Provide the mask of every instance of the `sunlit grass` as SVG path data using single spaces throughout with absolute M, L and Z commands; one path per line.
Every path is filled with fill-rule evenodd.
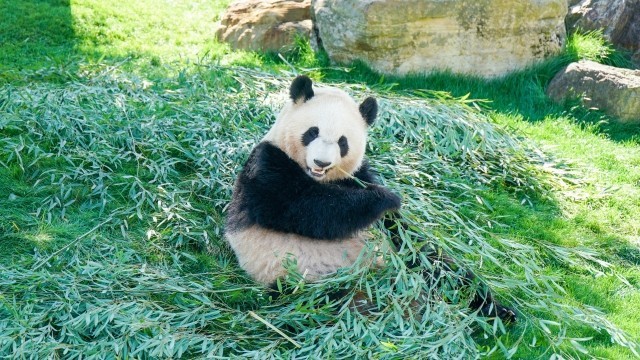
M 120 63 L 132 72 L 163 76 L 176 67 L 164 66 L 193 63 L 204 57 L 212 59 L 239 58 L 238 53 L 231 53 L 228 46 L 220 44 L 214 38 L 216 24 L 222 11 L 228 4 L 229 0 L 201 1 L 148 0 L 129 2 L 125 5 L 117 1 L 75 0 L 26 0 L 22 1 L 2 1 L 0 8 L 0 80 L 23 81 L 20 70 L 42 70 L 50 68 L 63 69 L 72 74 L 78 71 L 79 67 L 100 63 L 105 59 Z M 62 77 L 41 76 L 31 73 L 30 79 L 65 81 L 69 78 L 63 72 Z M 250 53 L 240 56 L 251 57 Z
M 216 26 L 220 12 L 225 8 L 228 1 L 178 1 L 170 0 L 133 2 L 124 7 L 115 2 L 101 2 L 89 0 L 76 0 L 71 3 L 71 13 L 75 34 L 78 39 L 77 51 L 98 56 L 132 58 L 147 62 L 154 66 L 179 60 L 194 60 L 215 48 L 216 44 L 214 37 Z

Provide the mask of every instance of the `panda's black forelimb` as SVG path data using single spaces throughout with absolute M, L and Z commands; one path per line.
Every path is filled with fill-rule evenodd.
M 488 285 L 480 281 L 472 271 L 467 269 L 462 268 L 449 256 L 440 249 L 436 247 L 425 245 L 420 250 L 431 266 L 426 267 L 423 271 L 423 276 L 428 280 L 434 283 L 442 281 L 444 278 L 455 281 L 452 286 L 459 289 L 473 287 L 477 288 L 468 305 L 471 310 L 478 310 L 480 315 L 487 317 L 499 317 L 504 323 L 515 323 L 517 319 L 516 311 L 503 305 L 494 298 Z M 398 214 L 395 213 L 385 217 L 384 224 L 385 228 L 391 232 L 391 239 L 397 250 L 402 247 L 402 240 L 399 235 L 398 226 Z M 410 268 L 415 268 L 421 266 L 421 259 L 417 256 L 415 259 L 407 261 L 406 265 Z M 447 276 L 443 273 L 453 274 L 455 276 Z
M 268 142 L 263 142 L 254 149 L 246 165 L 239 175 L 234 191 L 235 196 L 229 208 L 227 226 L 230 230 L 249 227 L 253 225 L 285 233 L 290 233 L 320 240 L 341 240 L 367 228 L 383 216 L 386 211 L 400 208 L 400 197 L 380 185 L 370 184 L 364 189 L 353 179 L 344 179 L 334 183 L 321 183 L 313 179 L 293 160 L 279 148 Z M 373 177 L 365 164 L 356 175 L 362 176 L 362 180 L 368 182 Z

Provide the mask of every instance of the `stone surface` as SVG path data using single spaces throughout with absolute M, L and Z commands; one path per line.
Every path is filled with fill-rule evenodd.
M 582 0 L 570 7 L 566 20 L 567 28 L 571 31 L 575 30 L 579 28 L 585 31 L 598 30 L 603 30 L 604 36 L 616 46 L 635 52 L 640 52 L 640 0 Z
M 580 61 L 569 65 L 558 73 L 547 86 L 547 94 L 556 101 L 560 102 L 570 98 L 579 98 L 586 107 L 597 108 L 626 122 L 640 122 L 640 70 L 623 69 L 600 64 L 590 61 Z
M 331 59 L 340 63 L 362 60 L 377 71 L 394 74 L 423 73 L 438 70 L 449 69 L 457 73 L 476 74 L 489 77 L 500 75 L 523 67 L 560 50 L 566 37 L 564 19 L 568 9 L 566 0 L 539 0 L 533 1 L 511 0 L 479 0 L 475 1 L 449 0 L 312 0 L 312 9 L 317 29 L 323 45 Z
M 292 47 L 296 36 L 300 36 L 309 39 L 312 27 L 310 7 L 310 0 L 242 0 L 233 2 L 222 16 L 216 35 L 219 40 L 229 43 L 232 48 L 259 51 L 285 51 Z

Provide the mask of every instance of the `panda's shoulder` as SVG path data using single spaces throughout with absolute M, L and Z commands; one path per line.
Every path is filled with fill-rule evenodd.
M 371 183 L 379 183 L 378 176 L 377 172 L 372 169 L 367 159 L 363 159 L 362 165 L 360 167 L 354 174 L 354 176 L 363 181 Z
M 252 156 L 257 163 L 262 166 L 272 166 L 276 165 L 280 166 L 297 165 L 285 152 L 275 145 L 268 141 L 263 141 L 256 146 L 253 151 Z
M 285 153 L 276 146 L 271 143 L 267 141 L 263 141 L 256 146 L 253 150 L 249 160 L 250 161 L 256 162 L 260 165 L 267 165 L 270 163 L 281 163 L 285 162 L 288 157 Z
M 255 147 L 250 156 L 245 168 L 247 176 L 252 177 L 277 176 L 287 175 L 288 176 L 300 176 L 304 175 L 298 164 L 294 161 L 283 151 L 272 143 L 267 141 L 263 141 Z

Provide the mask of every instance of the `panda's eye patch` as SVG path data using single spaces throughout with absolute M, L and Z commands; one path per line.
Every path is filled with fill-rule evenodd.
M 348 142 L 347 138 L 345 136 L 341 136 L 339 140 L 338 139 L 338 144 L 340 148 L 340 153 L 341 157 L 345 157 L 347 154 L 349 149 Z
M 317 127 L 310 127 L 302 136 L 302 142 L 304 146 L 307 146 L 314 140 L 319 136 L 319 128 Z

